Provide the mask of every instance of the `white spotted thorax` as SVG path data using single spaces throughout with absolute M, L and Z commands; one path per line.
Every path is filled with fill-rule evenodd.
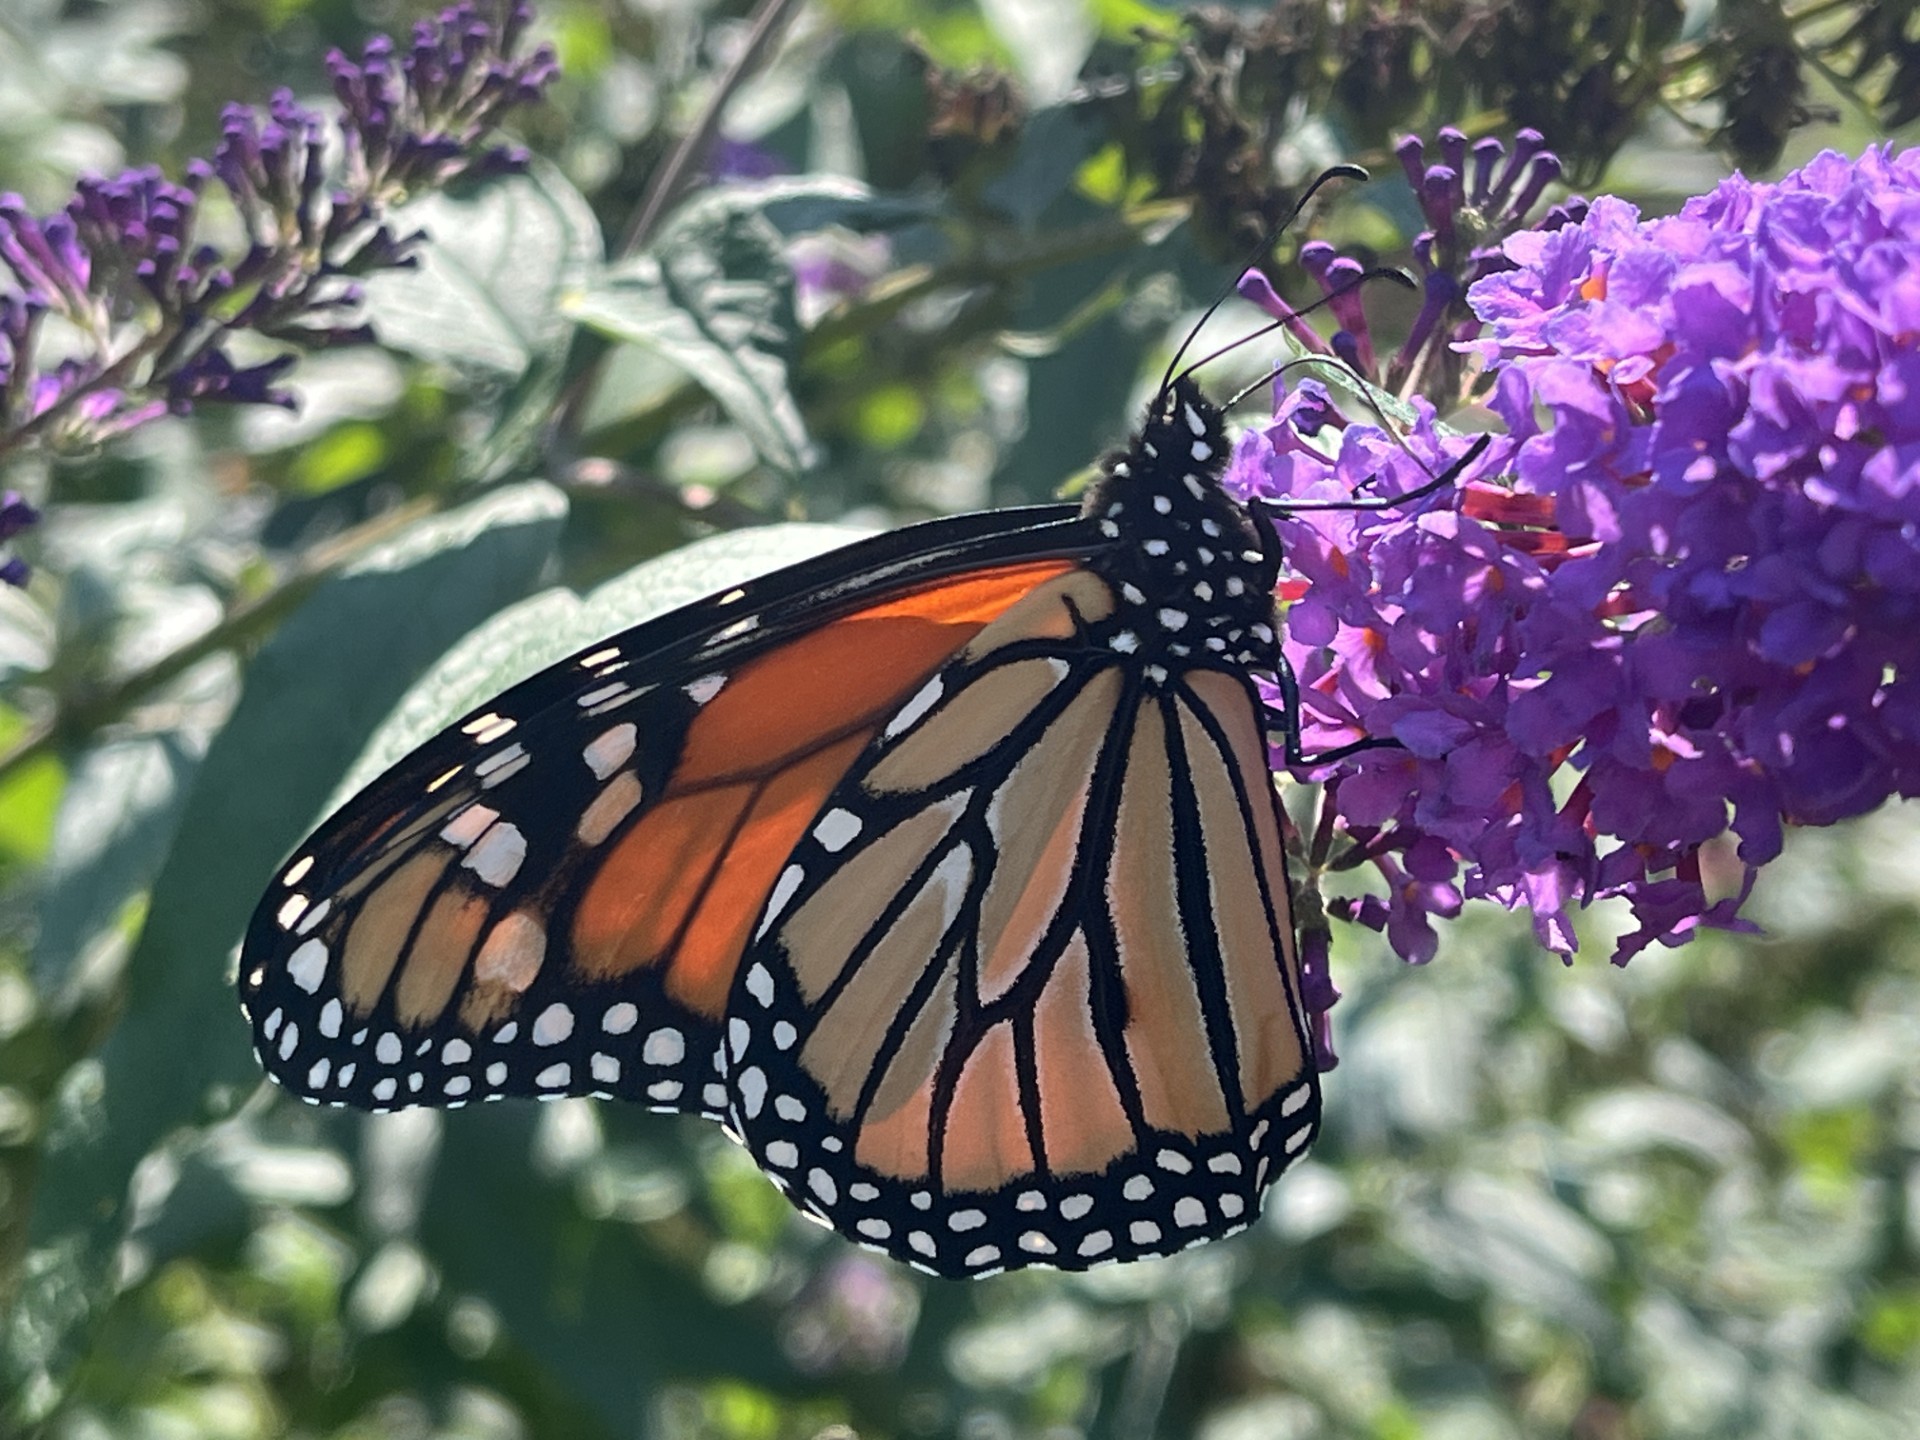
M 1129 448 L 1104 457 L 1101 478 L 1091 487 L 1082 509 L 1106 537 L 1123 543 L 1092 564 L 1115 585 L 1122 604 L 1100 627 L 1108 647 L 1144 660 L 1149 683 L 1163 683 L 1169 671 L 1207 660 L 1270 674 L 1277 662 L 1273 591 L 1279 563 L 1277 545 L 1219 485 L 1230 451 L 1222 413 L 1189 380 L 1179 379 L 1161 397 Z

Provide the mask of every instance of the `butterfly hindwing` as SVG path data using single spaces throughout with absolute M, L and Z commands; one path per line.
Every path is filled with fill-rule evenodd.
M 724 1058 L 735 1123 L 766 1170 L 801 1204 L 849 1236 L 940 1274 L 979 1274 L 1037 1261 L 1071 1268 L 1174 1250 L 1245 1226 L 1268 1179 L 1305 1147 L 1319 1106 L 1301 1014 L 1277 817 L 1250 685 L 1220 670 L 1193 670 L 1179 686 L 1157 687 L 1109 645 L 1117 597 L 1099 577 L 1078 570 L 1045 585 L 977 637 L 885 724 L 794 852 L 741 966 Z

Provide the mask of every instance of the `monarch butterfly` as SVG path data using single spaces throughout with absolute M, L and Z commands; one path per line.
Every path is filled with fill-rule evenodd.
M 1246 1228 L 1268 1183 L 1314 1141 L 1321 1110 L 1256 675 L 1281 669 L 1273 596 L 1280 560 L 1273 526 L 1220 487 L 1229 449 L 1222 410 L 1171 368 L 1131 443 L 1106 459 L 1084 502 L 939 519 L 846 547 L 641 624 L 512 687 L 388 770 L 294 852 L 254 914 L 242 951 L 239 992 L 271 1077 L 312 1101 L 380 1110 L 518 1096 L 602 1095 L 723 1121 L 797 1207 L 856 1242 L 943 1276 L 981 1276 L 1037 1263 L 1071 1269 L 1171 1252 Z

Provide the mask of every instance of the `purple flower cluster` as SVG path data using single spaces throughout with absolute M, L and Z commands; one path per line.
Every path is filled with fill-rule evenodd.
M 1780 853 L 1783 824 L 1825 824 L 1920 790 L 1920 302 L 1920 151 L 1880 149 L 1853 161 L 1829 152 L 1775 185 L 1734 178 L 1665 219 L 1642 222 L 1629 204 L 1603 197 L 1581 218 L 1505 241 L 1507 268 L 1482 277 L 1467 296 L 1483 328 L 1470 347 L 1496 372 L 1491 404 L 1509 430 L 1452 485 L 1398 509 L 1277 515 L 1290 566 L 1287 655 L 1298 676 L 1307 753 L 1374 736 L 1399 742 L 1313 773 L 1327 781 L 1311 858 L 1323 870 L 1372 864 L 1387 892 L 1343 907 L 1416 962 L 1434 953 L 1433 921 L 1475 896 L 1530 910 L 1540 942 L 1564 956 L 1577 948 L 1569 912 L 1603 896 L 1625 897 L 1636 923 L 1614 957 L 1687 940 L 1700 925 L 1733 926 L 1756 869 Z M 1328 390 L 1309 380 L 1282 396 L 1274 422 L 1242 439 L 1228 481 L 1247 496 L 1320 500 L 1413 492 L 1467 451 L 1467 438 L 1443 433 L 1422 401 L 1405 441 L 1344 418 Z M 1730 833 L 1739 847 L 1727 894 L 1708 894 L 1702 848 Z
M 506 0 L 497 21 L 472 0 L 464 0 L 432 20 L 419 21 L 404 52 L 384 35 L 369 40 L 357 62 L 335 49 L 326 59 L 343 112 L 341 127 L 346 144 L 349 190 L 389 202 L 417 189 L 441 189 L 459 179 L 475 179 L 522 170 L 530 158 L 522 148 L 484 144 L 512 109 L 538 101 L 559 70 L 553 49 L 544 45 L 521 57 L 515 54 L 534 16 L 528 0 Z
M 1412 249 L 1421 279 L 1422 306 L 1402 343 L 1384 360 L 1377 352 L 1359 291 L 1366 268 L 1324 241 L 1307 242 L 1298 253 L 1300 266 L 1319 288 L 1338 328 L 1326 339 L 1298 311 L 1286 305 L 1259 270 L 1251 270 L 1240 280 L 1240 294 L 1278 318 L 1292 337 L 1310 353 L 1332 354 L 1350 369 L 1401 395 L 1415 391 L 1436 397 L 1456 395 L 1464 374 L 1455 345 L 1477 334 L 1480 326 L 1465 302 L 1469 288 L 1480 279 L 1514 267 L 1500 246 L 1507 236 L 1520 230 L 1563 167 L 1536 130 L 1519 131 L 1511 155 L 1499 138 L 1486 137 L 1470 145 L 1464 133 L 1449 126 L 1438 133 L 1439 160 L 1429 165 L 1423 141 L 1407 136 L 1394 147 L 1429 227 L 1414 238 Z M 1549 210 L 1536 228 L 1552 231 L 1585 215 L 1586 201 L 1575 196 Z
M 13 194 L 0 200 L 0 454 L 33 440 L 58 446 L 93 445 L 169 410 L 184 412 L 205 401 L 292 405 L 278 381 L 295 361 L 290 353 L 248 366 L 233 359 L 229 342 L 244 332 L 304 348 L 364 342 L 371 332 L 344 319 L 361 301 L 356 277 L 409 264 L 417 236 L 396 236 L 383 221 L 384 211 L 413 192 L 524 167 L 525 153 L 485 142 L 510 109 L 538 98 L 557 70 L 550 48 L 515 55 L 532 15 L 524 0 L 504 0 L 497 20 L 467 2 L 415 27 L 412 46 L 396 61 L 392 41 L 376 36 L 357 63 L 334 51 L 328 60 L 343 107 L 344 175 L 329 188 L 325 123 L 284 90 L 272 96 L 264 116 L 243 105 L 228 106 L 214 157 L 190 162 L 182 185 L 149 168 L 81 181 L 64 210 L 38 218 Z M 232 255 L 194 239 L 201 197 L 210 180 L 226 188 L 246 230 L 245 252 Z M 67 322 L 80 339 L 63 355 L 49 356 L 42 322 L 51 314 Z

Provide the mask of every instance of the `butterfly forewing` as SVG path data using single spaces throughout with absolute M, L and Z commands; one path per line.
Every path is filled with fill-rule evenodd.
M 294 854 L 255 916 L 241 960 L 241 989 L 263 1063 L 280 1082 L 315 1100 L 374 1108 L 518 1095 L 611 1094 L 667 1109 L 719 1113 L 724 1101 L 715 1050 L 742 945 L 796 838 L 880 724 L 953 652 L 993 618 L 1071 562 L 1022 554 L 1063 544 L 1047 525 L 1002 526 L 1007 560 L 948 577 L 896 562 L 896 546 L 868 545 L 869 570 L 842 577 L 829 601 L 807 565 L 708 607 L 704 628 L 687 626 L 685 611 L 597 645 L 513 689 L 440 735 L 363 792 Z M 814 598 L 795 624 L 791 595 Z M 970 520 L 965 538 L 977 554 L 979 526 Z

